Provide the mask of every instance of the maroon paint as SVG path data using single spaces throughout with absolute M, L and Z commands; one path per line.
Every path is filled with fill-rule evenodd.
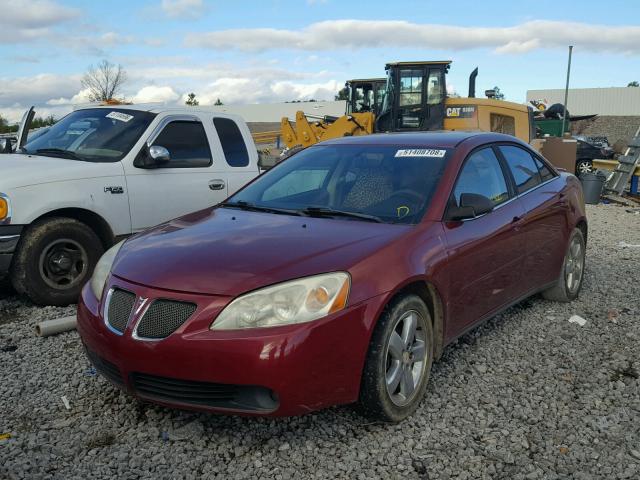
M 197 212 L 147 231 L 126 242 L 117 257 L 107 286 L 119 285 L 147 298 L 163 297 L 194 302 L 199 307 L 192 317 L 168 338 L 153 342 L 133 340 L 129 326 L 123 337 L 115 335 L 102 323 L 100 303 L 86 285 L 78 307 L 78 330 L 87 347 L 121 368 L 125 377 L 132 372 L 212 382 L 264 386 L 276 392 L 281 404 L 272 415 L 295 415 L 332 405 L 355 402 L 359 396 L 360 378 L 373 328 L 383 308 L 398 291 L 413 281 L 431 282 L 442 299 L 445 329 L 441 340 L 445 345 L 482 320 L 528 294 L 540 290 L 558 277 L 571 230 L 585 218 L 583 194 L 575 177 L 565 173 L 480 218 L 464 222 L 443 222 L 446 204 L 463 161 L 474 148 L 495 142 L 506 142 L 530 148 L 512 137 L 496 134 L 457 133 L 382 135 L 335 140 L 326 143 L 370 143 L 427 148 L 455 148 L 422 222 L 415 226 L 388 225 L 336 219 L 298 217 L 212 208 Z M 347 310 L 307 324 L 235 331 L 212 331 L 208 328 L 217 315 L 235 296 L 264 286 L 309 275 L 335 271 L 348 271 L 353 281 Z M 194 406 L 173 404 L 184 409 Z

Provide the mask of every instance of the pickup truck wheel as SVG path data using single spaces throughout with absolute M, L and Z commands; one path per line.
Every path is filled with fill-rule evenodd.
M 20 293 L 26 295 L 36 304 L 63 306 L 76 302 L 82 287 L 89 278 L 104 249 L 100 239 L 88 226 L 76 220 L 67 218 L 49 218 L 35 223 L 27 229 L 19 245 L 13 261 L 11 277 L 14 288 Z
M 420 297 L 411 294 L 400 297 L 387 306 L 376 326 L 372 337 L 362 377 L 359 404 L 359 409 L 366 415 L 387 422 L 400 422 L 415 411 L 423 397 L 428 381 L 433 359 L 433 329 L 429 311 Z

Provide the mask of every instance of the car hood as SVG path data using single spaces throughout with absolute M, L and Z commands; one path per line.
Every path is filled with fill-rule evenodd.
M 121 162 L 109 163 L 88 162 L 69 159 L 36 155 L 14 154 L 0 154 L 0 191 L 8 190 L 25 186 L 92 177 L 122 175 L 123 171 Z
M 128 281 L 162 289 L 203 294 L 233 296 L 265 286 L 296 278 L 333 271 L 345 271 L 364 258 L 398 238 L 414 227 L 408 226 L 372 223 L 353 220 L 303 217 L 244 211 L 224 208 L 211 208 L 176 219 L 131 238 L 123 245 L 112 267 L 112 274 Z

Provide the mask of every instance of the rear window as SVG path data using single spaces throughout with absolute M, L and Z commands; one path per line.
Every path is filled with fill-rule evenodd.
M 244 167 L 249 165 L 249 156 L 246 145 L 239 128 L 233 120 L 225 118 L 214 118 L 213 122 L 218 134 L 227 163 L 232 167 Z

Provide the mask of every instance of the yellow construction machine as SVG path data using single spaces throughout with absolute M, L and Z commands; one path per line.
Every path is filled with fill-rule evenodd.
M 349 93 L 345 115 L 340 117 L 308 115 L 301 111 L 297 111 L 294 126 L 286 116 L 281 121 L 281 139 L 289 150 L 307 147 L 323 140 L 346 136 L 364 135 L 380 132 L 448 130 L 480 130 L 510 134 L 528 142 L 535 137 L 532 112 L 527 106 L 494 98 L 492 90 L 486 92 L 488 98 L 475 98 L 475 83 L 477 68 L 472 72 L 469 81 L 469 94 L 467 98 L 447 97 L 446 76 L 452 61 L 390 62 L 386 66 L 387 75 L 383 88 L 379 78 L 348 81 Z

